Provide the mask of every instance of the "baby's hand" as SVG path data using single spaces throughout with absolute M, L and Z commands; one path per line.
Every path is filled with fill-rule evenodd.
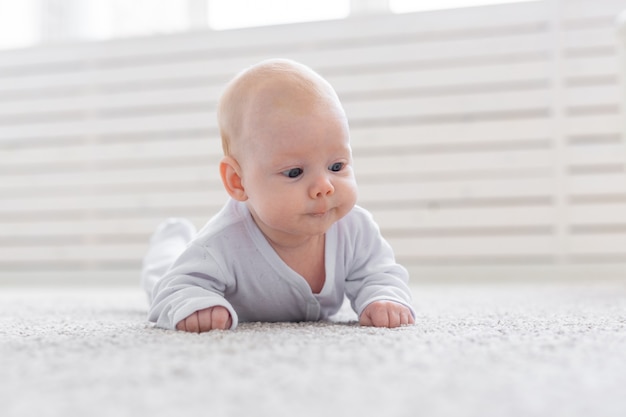
M 393 328 L 409 324 L 414 324 L 414 320 L 410 311 L 407 307 L 401 304 L 389 301 L 376 301 L 368 305 L 361 314 L 360 319 L 360 325 L 365 326 L 384 327 Z
M 204 332 L 216 329 L 223 330 L 229 329 L 232 325 L 232 319 L 227 309 L 221 306 L 216 306 L 197 311 L 180 321 L 176 326 L 176 330 L 198 333 Z

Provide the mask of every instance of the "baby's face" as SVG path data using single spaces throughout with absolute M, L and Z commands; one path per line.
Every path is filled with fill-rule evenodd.
M 247 203 L 256 223 L 273 244 L 290 245 L 305 241 L 307 238 L 324 234 L 332 224 L 347 214 L 356 203 L 357 189 L 353 171 L 348 126 L 343 113 L 336 105 L 325 103 L 299 108 L 283 108 L 268 112 L 255 120 L 249 120 L 247 128 L 250 137 L 246 141 L 240 160 L 243 184 L 248 198 Z

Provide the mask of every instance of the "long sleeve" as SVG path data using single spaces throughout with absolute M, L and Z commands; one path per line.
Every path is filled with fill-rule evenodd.
M 228 309 L 231 315 L 233 329 L 237 327 L 238 317 L 232 305 L 226 300 L 224 296 L 230 286 L 234 284 L 227 274 L 223 273 L 218 261 L 213 257 L 207 249 L 192 243 L 175 262 L 163 278 L 156 284 L 153 294 L 153 299 L 148 318 L 159 327 L 167 329 L 175 329 L 176 324 L 196 311 L 215 306 L 222 306 Z
M 356 218 L 356 224 L 351 225 L 351 237 L 345 241 L 348 261 L 348 272 L 345 285 L 346 294 L 354 310 L 359 316 L 368 304 L 381 300 L 393 301 L 404 305 L 410 309 L 411 313 L 415 318 L 415 312 L 412 306 L 412 298 L 411 291 L 408 285 L 409 276 L 407 270 L 396 262 L 392 248 L 380 233 L 379 229 L 369 213 L 361 209 L 359 214 Z

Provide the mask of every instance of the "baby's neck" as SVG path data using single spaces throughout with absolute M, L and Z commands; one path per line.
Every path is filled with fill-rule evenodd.
M 325 235 L 319 235 L 306 240 L 297 245 L 279 245 L 274 242 L 270 241 L 270 244 L 282 260 L 292 269 L 303 277 L 310 286 L 313 293 L 319 293 L 323 288 L 325 281 Z
M 304 251 L 320 246 L 320 244 L 323 246 L 325 242 L 325 234 L 321 234 L 300 239 L 286 239 L 278 241 L 272 239 L 266 235 L 266 238 L 270 244 L 276 251 L 285 252 L 297 252 Z

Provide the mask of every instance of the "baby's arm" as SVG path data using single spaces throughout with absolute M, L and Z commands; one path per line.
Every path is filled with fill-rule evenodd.
M 414 324 L 415 313 L 412 307 L 412 299 L 411 290 L 408 284 L 409 277 L 408 271 L 396 262 L 392 248 L 381 235 L 379 229 L 370 214 L 357 207 L 346 223 L 348 229 L 345 235 L 350 237 L 346 240 L 346 257 L 349 270 L 345 283 L 346 296 L 350 299 L 353 310 L 359 314 L 360 325 L 380 327 L 397 327 L 403 325 Z
M 158 327 L 172 330 L 176 329 L 185 331 L 200 332 L 218 328 L 236 328 L 238 321 L 237 314 L 232 306 L 225 298 L 225 294 L 228 288 L 234 284 L 232 276 L 223 272 L 217 259 L 202 246 L 192 243 L 175 262 L 165 276 L 156 283 L 154 289 L 154 298 L 151 304 L 149 314 L 149 320 L 156 323 Z
M 214 306 L 193 313 L 181 321 L 176 325 L 176 329 L 180 331 L 184 331 L 196 333 L 206 332 L 212 330 L 223 330 L 230 329 L 232 325 L 232 319 L 227 309 L 221 306 Z
M 363 311 L 360 316 L 359 321 L 362 326 L 384 327 L 393 328 L 405 325 L 414 324 L 414 319 L 410 310 L 405 305 L 390 301 L 376 301 L 369 304 Z

